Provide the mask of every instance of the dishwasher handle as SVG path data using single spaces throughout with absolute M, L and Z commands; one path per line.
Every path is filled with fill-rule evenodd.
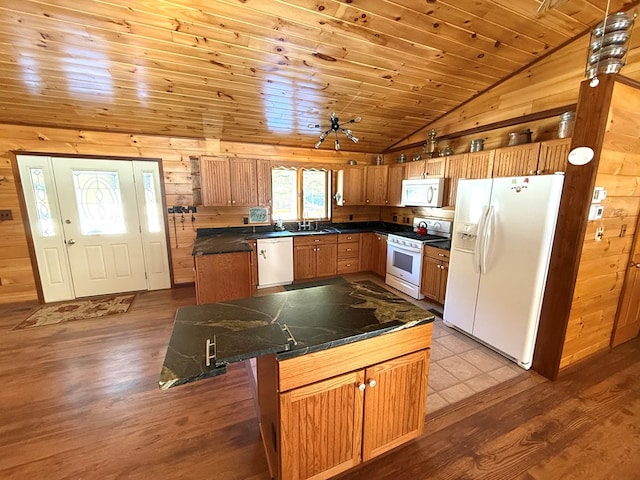
M 266 258 L 266 250 L 262 249 L 259 254 L 262 255 L 265 260 L 266 260 L 267 256 Z

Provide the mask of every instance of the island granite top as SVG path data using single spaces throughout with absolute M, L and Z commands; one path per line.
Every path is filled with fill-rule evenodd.
M 345 283 L 301 289 L 221 303 L 182 307 L 178 309 L 159 381 L 160 388 L 164 389 L 226 373 L 226 364 L 274 353 L 281 360 L 354 342 L 433 321 L 434 315 L 370 281 Z M 207 340 L 216 344 L 207 348 Z M 211 366 L 206 365 L 208 355 Z

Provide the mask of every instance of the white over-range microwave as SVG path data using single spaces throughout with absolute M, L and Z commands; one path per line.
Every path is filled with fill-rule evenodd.
M 403 206 L 441 207 L 443 206 L 444 183 L 444 178 L 427 178 L 423 179 L 402 180 L 402 194 L 401 201 Z

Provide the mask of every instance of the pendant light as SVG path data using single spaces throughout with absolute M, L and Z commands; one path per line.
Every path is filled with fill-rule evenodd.
M 347 138 L 355 143 L 359 143 L 359 138 L 355 137 L 350 129 L 341 127 L 339 120 L 335 112 L 332 112 L 330 118 L 330 127 L 325 131 L 320 134 L 319 139 L 315 145 L 316 150 L 320 146 L 331 132 L 334 132 L 335 138 L 334 147 L 336 151 L 340 150 L 340 145 L 338 137 L 338 132 L 342 132 Z M 346 122 L 347 124 L 352 123 L 357 123 L 361 121 L 361 117 L 358 116 Z M 325 128 L 318 124 L 309 124 L 308 128 Z

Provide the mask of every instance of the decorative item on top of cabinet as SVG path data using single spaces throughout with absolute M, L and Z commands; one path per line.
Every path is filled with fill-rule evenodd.
M 492 175 L 494 177 L 502 177 L 523 176 L 535 174 L 537 169 L 540 143 L 530 143 L 526 144 L 502 148 L 495 150 Z
M 425 297 L 444 305 L 446 291 L 446 286 L 448 274 L 449 257 L 450 251 L 426 245 L 424 246 L 421 291 Z
M 322 235 L 298 236 L 294 237 L 294 281 L 333 276 L 337 275 L 338 247 L 337 239 L 338 235 L 333 234 L 331 235 Z
M 250 159 L 237 159 L 233 158 L 203 156 L 200 158 L 202 199 L 204 206 L 256 206 L 258 202 L 257 185 L 257 167 L 256 160 Z
M 338 234 L 337 269 L 337 274 L 340 275 L 350 273 L 355 273 L 360 271 L 360 242 L 361 234 Z

